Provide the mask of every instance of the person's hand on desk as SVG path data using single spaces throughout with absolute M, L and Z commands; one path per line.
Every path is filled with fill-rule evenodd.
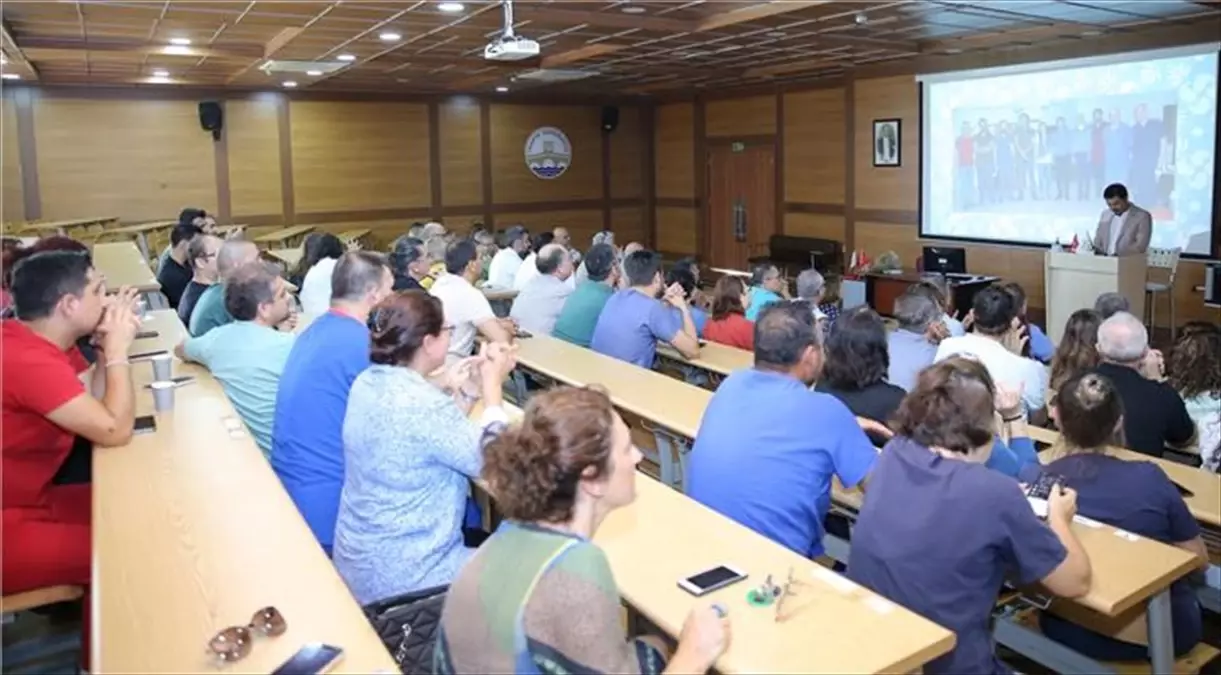
M 695 607 L 685 621 L 678 640 L 677 648 L 664 673 L 704 673 L 711 669 L 717 658 L 725 652 L 731 641 L 731 627 L 729 619 L 712 606 Z

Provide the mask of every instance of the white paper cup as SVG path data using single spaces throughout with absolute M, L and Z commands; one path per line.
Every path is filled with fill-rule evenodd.
M 155 382 L 150 384 L 154 399 L 154 407 L 156 412 L 166 412 L 172 410 L 174 405 L 174 392 L 177 386 L 171 382 L 166 381 L 162 382 Z
M 150 358 L 152 364 L 154 379 L 155 382 L 166 382 L 171 380 L 172 376 L 172 363 L 173 357 L 169 354 L 161 354 Z

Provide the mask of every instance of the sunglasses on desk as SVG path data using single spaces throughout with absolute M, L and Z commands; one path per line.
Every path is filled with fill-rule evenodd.
M 267 637 L 276 637 L 284 633 L 287 627 L 286 620 L 275 607 L 269 606 L 256 611 L 248 625 L 225 628 L 212 637 L 208 644 L 209 653 L 221 663 L 231 663 L 239 661 L 249 655 L 252 648 L 254 634 L 259 633 Z

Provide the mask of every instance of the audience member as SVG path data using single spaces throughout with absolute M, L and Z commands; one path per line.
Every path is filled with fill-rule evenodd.
M 718 280 L 714 288 L 711 315 L 705 327 L 704 336 L 710 341 L 750 351 L 754 351 L 754 324 L 745 318 L 745 313 L 750 302 L 745 283 L 738 277 L 725 275 Z
M 293 333 L 279 331 L 275 328 L 289 318 L 291 301 L 285 282 L 271 264 L 256 261 L 240 268 L 224 282 L 224 305 L 234 321 L 187 340 L 175 349 L 179 358 L 202 364 L 217 379 L 264 454 L 270 456 L 272 448 L 271 440 L 279 382 L 294 341 Z
M 196 303 L 188 327 L 192 337 L 201 337 L 214 328 L 230 323 L 234 320 L 226 308 L 224 289 L 228 279 L 242 267 L 258 260 L 259 252 L 255 243 L 242 240 L 228 240 L 222 244 L 216 258 L 217 272 L 220 283 L 215 283 L 203 292 Z
M 56 484 L 58 475 L 73 451 L 92 452 L 91 445 L 120 446 L 130 442 L 133 430 L 134 394 L 127 354 L 141 323 L 133 310 L 137 293 L 126 288 L 107 299 L 104 279 L 92 266 L 87 252 L 47 251 L 24 258 L 10 271 L 15 318 L 2 321 L 0 375 L 3 385 L 0 455 L 2 459 L 3 550 L 2 591 L 6 595 L 59 585 L 88 586 L 91 582 L 91 536 L 92 504 L 90 483 Z M 98 345 L 98 362 L 90 377 L 83 376 L 89 367 L 74 345 L 82 338 L 92 337 Z M 82 652 L 89 654 L 90 603 L 85 600 Z
M 490 263 L 487 286 L 503 289 L 512 289 L 515 278 L 525 256 L 528 252 L 530 244 L 528 231 L 524 226 L 516 225 L 507 229 L 503 234 L 500 242 L 501 247 Z
M 835 397 L 845 404 L 854 415 L 885 423 L 891 418 L 906 394 L 905 390 L 886 381 L 889 365 L 888 345 L 885 326 L 876 312 L 865 305 L 843 312 L 826 339 L 824 370 L 815 390 Z
M 314 247 L 305 247 L 301 265 L 305 271 L 299 294 L 299 299 L 302 312 L 308 316 L 315 317 L 325 313 L 330 305 L 332 286 L 332 277 L 337 262 L 346 250 L 342 242 L 335 234 L 324 233 L 307 243 L 314 242 Z
M 407 236 L 416 239 L 424 240 L 424 224 L 417 221 L 412 223 L 407 232 Z
M 607 395 L 598 391 L 563 387 L 534 396 L 520 425 L 506 431 L 486 446 L 483 473 L 506 518 L 460 572 L 448 591 L 437 641 L 437 673 L 524 672 L 524 664 L 546 663 L 555 672 L 658 673 L 668 664 L 655 639 L 628 640 L 620 617 L 621 601 L 607 556 L 592 540 L 606 515 L 635 499 L 636 466 L 643 458 Z M 690 611 L 666 672 L 704 673 L 729 643 L 728 621 L 707 605 Z M 516 641 L 496 638 L 503 635 L 518 635 Z M 516 614 L 502 609 L 521 608 Z
M 691 274 L 693 281 L 693 289 L 690 294 L 689 301 L 693 308 L 697 308 L 703 310 L 710 310 L 710 300 L 704 293 L 701 288 L 701 272 L 699 264 L 696 258 L 688 256 L 680 259 L 674 263 L 672 269 L 677 270 L 686 270 Z
M 555 227 L 552 232 L 552 243 L 558 244 L 566 250 L 571 248 L 571 238 L 567 228 L 560 226 L 562 227 Z
M 933 363 L 937 353 L 937 345 L 944 335 L 943 308 L 935 300 L 934 295 L 917 285 L 911 287 L 894 302 L 894 314 L 898 326 L 887 335 L 887 349 L 889 357 L 887 376 L 889 383 L 909 392 L 914 386 L 920 371 Z
M 604 242 L 591 246 L 580 267 L 587 270 L 586 279 L 578 283 L 574 292 L 565 301 L 554 327 L 553 336 L 584 347 L 589 347 L 599 317 L 607 301 L 613 295 L 619 276 L 619 268 L 614 247 Z
M 446 228 L 441 222 L 431 221 L 423 225 L 421 232 L 421 239 L 426 242 L 436 237 L 445 238 L 449 235 Z
M 557 242 L 543 246 L 539 251 L 534 264 L 537 268 L 538 274 L 527 283 L 513 301 L 510 317 L 515 320 L 520 328 L 533 334 L 551 335 L 565 303 L 575 290 L 568 283 L 574 271 L 568 250 Z
M 1199 526 L 1176 488 L 1160 467 L 1147 461 L 1126 461 L 1108 454 L 1108 446 L 1123 444 L 1124 406 L 1112 381 L 1092 372 L 1071 377 L 1060 389 L 1054 408 L 1063 440 L 1054 452 L 1063 454 L 1044 469 L 1077 493 L 1077 506 L 1081 515 L 1151 540 L 1180 547 L 1197 556 L 1201 569 L 1208 568 L 1208 557 Z M 1103 661 L 1149 661 L 1145 617 L 1128 617 L 1136 621 L 1096 623 L 1083 614 L 1080 623 L 1070 622 L 1045 612 L 1040 619 L 1044 634 L 1090 658 Z M 1202 616 L 1192 582 L 1182 577 L 1170 586 L 1174 649 L 1176 656 L 1183 656 L 1202 640 Z
M 939 273 L 932 272 L 921 275 L 922 284 L 925 284 L 936 293 L 935 298 L 942 310 L 942 321 L 948 334 L 946 337 L 960 337 L 966 334 L 966 329 L 963 322 L 954 317 L 954 296 L 946 275 Z
M 1051 361 L 1055 350 L 1055 346 L 1040 327 L 1036 324 L 1030 323 L 1027 317 L 1028 307 L 1028 300 L 1024 288 L 1016 282 L 1003 283 L 1002 288 L 1014 296 L 1018 311 L 1018 318 L 1026 326 L 1029 339 L 1028 346 L 1028 356 L 1042 363 L 1047 364 Z
M 1219 471 L 1215 460 L 1209 451 L 1221 444 L 1221 329 L 1216 324 L 1198 321 L 1186 323 L 1180 330 L 1179 337 L 1171 353 L 1167 370 L 1168 382 L 1181 396 L 1197 430 L 1196 448 L 1210 470 Z
M 1068 379 L 1096 368 L 1100 361 L 1097 350 L 1098 336 L 1098 329 L 1102 319 L 1097 311 L 1090 309 L 1080 309 L 1070 315 L 1051 364 L 1049 391 L 1053 396 Z
M 862 484 L 877 459 L 876 450 L 847 407 L 834 397 L 809 390 L 823 369 L 822 336 L 815 323 L 811 306 L 803 302 L 782 303 L 765 308 L 756 324 L 753 368 L 734 372 L 720 384 L 705 411 L 688 462 L 686 493 L 692 498 L 804 556 L 815 557 L 823 553 L 823 522 L 830 505 L 831 480 L 834 475 L 848 489 Z
M 1165 446 L 1181 449 L 1191 447 L 1196 437 L 1195 426 L 1180 395 L 1165 379 L 1163 359 L 1160 352 L 1148 349 L 1148 332 L 1139 319 L 1125 312 L 1119 312 L 1102 322 L 1099 328 L 1097 349 L 1101 362 L 1094 372 L 1104 375 L 1113 382 L 1126 413 L 1123 417 L 1127 448 L 1155 457 L 1161 457 Z
M 698 358 L 699 348 L 694 321 L 679 286 L 663 287 L 660 255 L 651 251 L 641 250 L 628 255 L 623 265 L 629 287 L 616 292 L 607 300 L 595 326 L 590 346 L 595 351 L 648 369 L 652 367 L 658 341 L 669 343 L 687 359 Z M 667 305 L 679 309 L 680 316 L 670 312 Z
M 779 269 L 772 263 L 764 262 L 756 265 L 752 273 L 749 305 L 746 310 L 746 318 L 752 321 L 756 320 L 761 312 L 767 305 L 779 302 L 788 297 L 787 285 L 781 276 Z
M 681 290 L 682 296 L 689 309 L 695 328 L 697 337 L 703 336 L 708 317 L 707 313 L 699 307 L 694 302 L 697 291 L 697 278 L 692 272 L 690 267 L 680 267 L 676 265 L 666 274 L 665 285 L 669 288 L 677 287 Z M 681 314 L 681 310 L 672 307 L 671 312 L 677 316 Z
M 537 266 L 538 253 L 546 246 L 553 242 L 554 236 L 552 232 L 546 231 L 535 235 L 531 240 L 530 251 L 518 268 L 513 281 L 513 289 L 520 292 L 530 281 L 539 276 L 540 272 Z
M 423 241 L 408 236 L 398 237 L 394 243 L 389 259 L 394 276 L 393 291 L 416 290 L 424 290 L 420 282 L 428 275 L 431 264 L 431 260 L 424 249 Z
M 1098 296 L 1095 303 L 1094 310 L 1100 314 L 1102 321 L 1108 319 L 1115 314 L 1121 312 L 1130 312 L 1130 304 L 1127 298 L 1120 294 L 1115 292 L 1107 292 Z
M 188 263 L 187 249 L 191 239 L 203 231 L 198 225 L 180 223 L 171 231 L 171 247 L 168 255 L 162 259 L 157 275 L 157 280 L 172 309 L 177 309 L 182 296 L 193 275 Z
M 607 244 L 615 251 L 614 240 L 614 233 L 609 230 L 603 230 L 593 235 L 591 243 L 591 248 L 600 244 Z M 583 259 L 574 276 L 578 286 L 586 280 L 588 273 Z
M 436 280 L 429 292 L 442 302 L 447 328 L 450 333 L 446 342 L 449 348 L 451 362 L 472 355 L 476 333 L 489 340 L 508 344 L 512 338 L 512 331 L 494 314 L 486 296 L 473 285 L 479 274 L 479 264 L 475 244 L 468 240 L 461 240 L 451 244 L 445 254 L 446 273 Z
M 486 282 L 490 272 L 491 263 L 497 251 L 494 235 L 478 223 L 476 229 L 471 238 L 476 245 L 481 267 L 481 273 L 480 282 Z
M 812 268 L 804 270 L 797 276 L 796 283 L 797 299 L 805 301 L 813 308 L 815 318 L 824 335 L 828 333 L 827 317 L 819 307 L 823 300 L 825 292 L 825 281 L 821 273 Z
M 419 290 L 398 293 L 377 308 L 372 329 L 371 365 L 353 381 L 342 432 L 346 470 L 334 535 L 334 564 L 358 602 L 363 605 L 397 595 L 449 583 L 473 552 L 465 547 L 460 526 L 471 479 L 479 477 L 482 466 L 481 437 L 508 421 L 500 399 L 503 382 L 516 363 L 507 344 L 486 343 L 478 356 L 451 363 L 437 384 L 428 377 L 446 365 L 451 335 L 440 300 Z M 479 425 L 467 419 L 472 404 L 481 399 L 484 405 Z M 474 244 L 466 239 L 451 246 L 469 246 L 474 261 Z
M 314 320 L 296 339 L 280 376 L 272 434 L 272 467 L 321 546 L 330 554 L 344 473 L 342 430 L 350 389 L 357 376 L 370 365 L 368 322 L 374 307 L 392 293 L 393 276 L 384 257 L 374 252 L 350 251 L 341 257 L 334 270 L 330 310 Z
M 218 282 L 216 259 L 223 241 L 214 235 L 201 234 L 194 237 L 188 245 L 188 262 L 192 270 L 193 277 L 184 290 L 178 305 L 178 315 L 184 325 L 188 324 L 198 300 L 207 289 Z
M 1038 519 L 1017 482 L 983 467 L 994 444 L 994 391 L 987 386 L 987 369 L 969 359 L 950 358 L 923 371 L 911 393 L 905 398 L 895 418 L 896 437 L 883 450 L 869 482 L 869 491 L 853 533 L 848 576 L 854 581 L 956 633 L 955 649 L 925 665 L 926 673 L 1002 673 L 1010 671 L 995 656 L 990 625 L 994 606 L 1006 577 L 1023 586 L 1037 583 L 1055 596 L 1076 598 L 1090 590 L 1091 570 L 1088 557 L 1071 529 L 1077 495 L 1070 490 L 1054 490 L 1049 500 L 1047 526 Z
M 199 228 L 201 232 L 207 234 L 218 235 L 215 219 L 206 213 L 203 209 L 188 207 L 181 210 L 177 222 L 177 226 L 193 226 Z M 170 242 L 166 247 L 157 260 L 156 271 L 160 271 L 170 257 L 174 247 Z M 241 231 L 233 230 L 229 236 Z
M 446 252 L 451 242 L 447 236 L 435 236 L 429 239 L 424 240 L 424 250 L 430 261 L 430 265 L 427 275 L 420 279 L 420 285 L 425 290 L 430 290 L 435 281 L 446 273 L 445 262 Z M 476 246 L 476 258 L 480 265 L 480 274 L 482 274 L 482 262 L 478 258 L 478 250 Z M 478 277 L 471 282 L 478 282 Z
M 1028 338 L 1022 334 L 1016 301 L 1012 294 L 997 286 L 991 286 L 979 291 L 975 296 L 972 310 L 974 332 L 960 337 L 951 337 L 942 341 L 937 350 L 935 362 L 960 354 L 974 355 L 987 368 L 992 379 L 1003 386 L 1021 391 L 1028 415 L 1043 410 L 1047 380 L 1046 368 L 1039 362 L 1020 356 Z

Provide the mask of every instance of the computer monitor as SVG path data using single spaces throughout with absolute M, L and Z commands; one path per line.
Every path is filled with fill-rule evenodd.
M 925 246 L 923 250 L 923 272 L 935 272 L 947 275 L 954 274 L 966 274 L 965 249 L 954 247 L 937 247 Z

